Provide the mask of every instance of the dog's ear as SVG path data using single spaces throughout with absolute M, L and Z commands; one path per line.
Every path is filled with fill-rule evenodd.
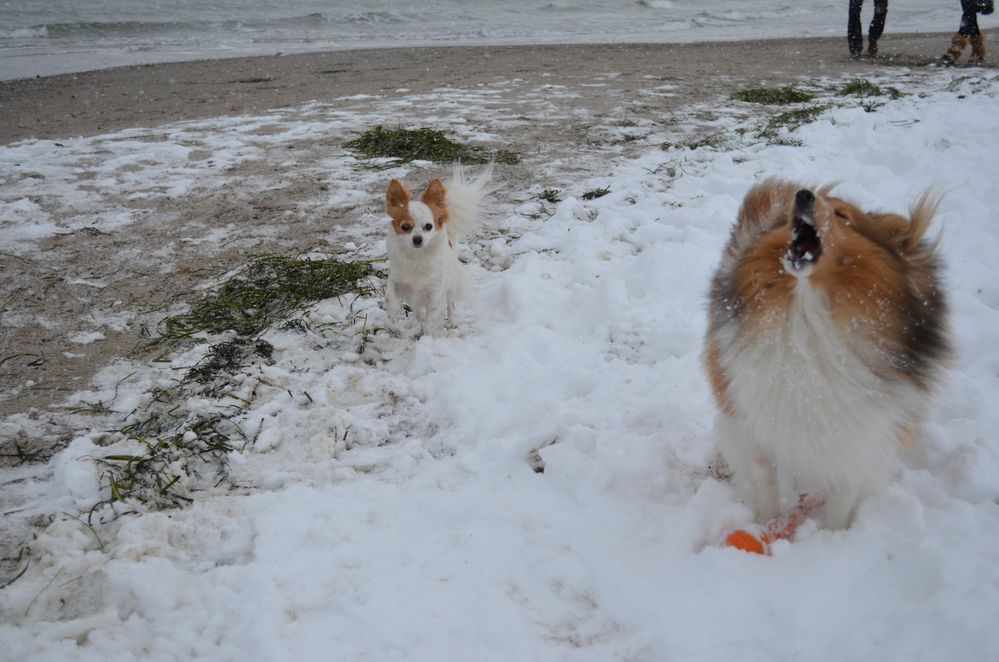
M 398 211 L 403 210 L 407 208 L 410 200 L 409 194 L 401 182 L 393 178 L 388 187 L 386 195 L 386 209 L 389 214 L 393 216 L 393 210 Z
M 445 205 L 446 190 L 441 180 L 438 178 L 432 181 L 421 197 L 421 201 L 429 207 L 437 209 L 443 209 Z

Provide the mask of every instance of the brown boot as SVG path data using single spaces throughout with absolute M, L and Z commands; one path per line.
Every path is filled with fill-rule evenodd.
M 952 37 L 950 47 L 944 55 L 942 59 L 945 64 L 953 64 L 957 63 L 968 44 L 968 39 L 960 34 L 956 33 Z
M 972 52 L 968 61 L 969 64 L 979 64 L 983 63 L 986 55 L 983 32 L 971 37 L 970 40 L 972 48 Z

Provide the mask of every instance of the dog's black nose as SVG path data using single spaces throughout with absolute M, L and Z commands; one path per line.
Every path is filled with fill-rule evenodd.
M 423 241 L 423 237 L 421 236 L 414 236 L 412 240 L 413 244 L 413 245 L 418 247 L 422 245 Z
M 813 207 L 815 200 L 815 195 L 810 191 L 806 189 L 801 189 L 796 193 L 795 200 L 795 206 L 796 210 L 803 211 L 809 210 Z

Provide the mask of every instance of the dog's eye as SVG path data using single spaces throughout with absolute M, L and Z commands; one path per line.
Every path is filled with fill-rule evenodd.
M 848 220 L 849 218 L 844 212 L 838 209 L 834 209 L 834 215 L 838 217 L 843 219 Z
M 431 231 L 433 227 L 433 225 L 429 223 L 427 223 L 426 225 L 425 223 L 424 230 L 430 232 Z
M 408 223 L 403 223 L 400 227 L 403 232 L 408 232 L 412 229 L 412 225 Z

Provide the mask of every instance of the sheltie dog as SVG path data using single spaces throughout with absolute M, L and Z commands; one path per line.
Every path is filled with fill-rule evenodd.
M 778 515 L 804 495 L 825 502 L 817 513 L 825 527 L 839 529 L 849 526 L 859 502 L 891 481 L 898 464 L 897 446 L 913 443 L 930 397 L 945 370 L 951 351 L 947 328 L 947 305 L 941 288 L 936 243 L 924 238 L 939 201 L 926 192 L 915 201 L 907 218 L 896 214 L 864 212 L 846 201 L 830 195 L 832 185 L 814 189 L 774 178 L 755 185 L 744 199 L 711 285 L 708 328 L 703 358 L 718 410 L 715 433 L 722 463 L 730 472 L 737 493 L 762 521 Z
M 408 191 L 400 181 L 392 179 L 386 192 L 386 210 L 391 220 L 387 242 L 389 261 L 389 275 L 386 293 L 386 311 L 393 326 L 397 329 L 404 312 L 403 304 L 407 304 L 415 313 L 422 326 L 421 331 L 435 336 L 442 332 L 446 320 L 454 321 L 455 302 L 468 293 L 467 277 L 459 260 L 456 239 L 472 232 L 481 223 L 493 168 L 491 162 L 475 180 L 469 181 L 459 164 L 454 167 L 452 178 L 445 184 L 439 178 L 432 181 L 418 200 L 412 200 Z

